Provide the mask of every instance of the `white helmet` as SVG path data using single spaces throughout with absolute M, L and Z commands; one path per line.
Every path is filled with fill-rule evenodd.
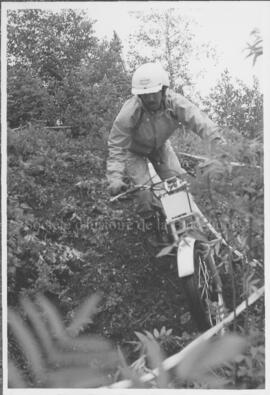
M 159 63 L 147 63 L 140 66 L 134 73 L 132 79 L 132 94 L 137 95 L 144 94 L 153 93 L 157 92 L 161 90 L 163 86 L 169 86 L 169 79 L 168 75 Z

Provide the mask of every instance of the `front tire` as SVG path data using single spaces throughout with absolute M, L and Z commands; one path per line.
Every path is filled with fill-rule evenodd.
M 188 301 L 191 314 L 199 330 L 204 331 L 215 325 L 220 319 L 220 315 L 222 308 L 224 310 L 222 295 L 217 293 L 217 287 L 214 278 L 214 274 L 212 271 L 208 262 L 203 255 L 200 242 L 196 241 L 194 245 L 194 274 L 182 278 L 183 285 Z

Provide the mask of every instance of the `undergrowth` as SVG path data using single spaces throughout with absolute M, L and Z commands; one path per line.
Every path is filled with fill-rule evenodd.
M 59 308 L 63 317 L 63 327 L 76 318 L 76 309 L 89 294 L 103 292 L 103 297 L 97 308 L 95 320 L 87 321 L 84 327 L 85 334 L 90 337 L 98 334 L 122 348 L 122 365 L 118 359 L 110 374 L 101 377 L 100 382 L 86 385 L 105 385 L 123 377 L 136 377 L 134 385 L 143 386 L 137 373 L 147 372 L 153 365 L 160 365 L 160 359 L 171 355 L 189 343 L 197 334 L 177 277 L 175 264 L 168 258 L 158 265 L 151 252 L 145 246 L 142 225 L 135 213 L 133 200 L 109 205 L 105 177 L 106 147 L 97 145 L 90 137 L 73 138 L 61 132 L 55 132 L 33 127 L 22 131 L 8 132 L 8 296 L 9 306 L 16 311 L 23 298 L 33 298 L 38 294 L 43 294 L 48 300 Z M 258 168 L 231 168 L 228 162 L 236 160 L 244 161 L 241 151 L 244 152 L 247 165 L 261 165 L 257 158 L 262 158 L 260 141 L 249 143 L 244 150 L 241 138 L 238 146 L 234 143 L 229 156 L 224 157 L 224 152 L 217 152 L 216 158 L 199 171 L 196 163 L 189 163 L 197 177 L 191 179 L 191 190 L 204 213 L 230 244 L 244 254 L 243 264 L 231 264 L 231 257 L 226 253 L 220 257 L 220 270 L 224 280 L 226 301 L 230 310 L 263 283 L 263 194 L 262 171 Z M 206 388 L 210 387 L 237 388 L 258 388 L 264 386 L 264 304 L 261 300 L 236 321 L 230 329 L 243 335 L 251 347 L 231 366 L 219 367 L 222 378 L 221 382 L 211 377 L 207 383 L 197 377 L 180 379 L 170 374 L 161 383 L 151 382 L 150 386 L 168 386 L 165 388 Z M 13 333 L 10 337 L 10 356 L 19 369 L 27 370 L 28 354 L 21 356 Z M 149 351 L 154 354 L 155 363 L 149 364 L 148 348 L 143 345 L 145 339 L 159 344 Z M 62 371 L 62 379 L 50 378 L 46 385 L 59 386 L 66 374 Z M 42 385 L 29 374 L 26 380 L 27 385 L 34 386 Z M 25 323 L 27 311 L 20 320 L 21 329 Z M 127 367 L 124 376 L 119 365 Z M 12 364 L 9 372 L 16 372 Z

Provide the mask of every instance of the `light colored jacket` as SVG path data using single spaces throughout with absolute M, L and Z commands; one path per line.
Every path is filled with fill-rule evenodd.
M 116 178 L 122 179 L 125 168 L 126 157 L 129 151 L 133 152 L 146 157 L 156 152 L 182 123 L 202 138 L 207 138 L 211 140 L 219 137 L 219 128 L 202 112 L 193 104 L 180 94 L 178 94 L 167 88 L 162 105 L 162 109 L 157 112 L 150 113 L 143 104 L 142 100 L 136 95 L 127 100 L 124 104 L 114 122 L 110 133 L 108 142 L 109 154 L 107 162 L 107 177 L 109 182 Z

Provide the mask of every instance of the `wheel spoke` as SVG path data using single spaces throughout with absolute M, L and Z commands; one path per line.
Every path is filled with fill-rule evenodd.
M 203 262 L 200 256 L 199 258 L 199 288 L 203 287 L 201 294 L 201 298 L 203 298 L 203 295 L 206 289 L 210 287 L 209 286 L 208 282 L 209 278 L 208 273 L 205 264 L 204 260 Z M 201 274 L 202 271 L 203 279 L 203 284 L 201 284 L 201 278 L 200 280 Z
M 211 279 L 205 262 L 200 255 L 198 260 L 199 266 L 199 274 L 198 285 L 200 290 L 201 288 L 201 293 L 200 297 L 203 302 L 205 303 L 209 320 L 210 321 L 210 325 L 213 326 L 213 315 L 217 316 L 218 311 L 217 310 L 216 306 L 214 306 L 211 300 L 210 295 L 210 281 Z M 215 310 L 215 314 L 213 314 L 213 307 Z

